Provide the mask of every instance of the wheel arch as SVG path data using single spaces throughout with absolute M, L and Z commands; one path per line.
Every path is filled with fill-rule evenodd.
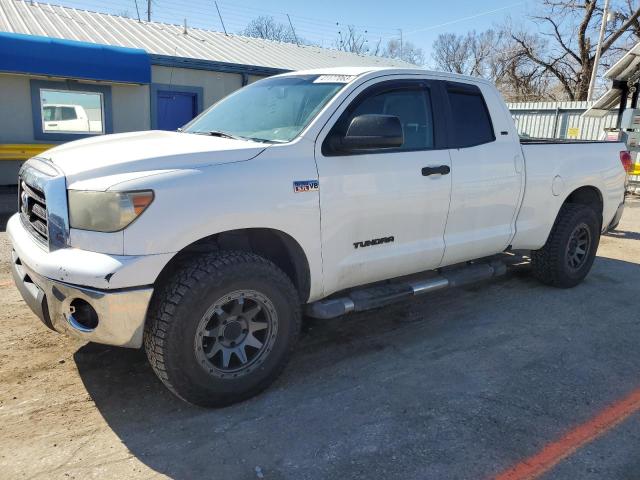
M 309 299 L 311 284 L 311 279 L 309 263 L 306 255 L 301 245 L 290 235 L 280 230 L 267 228 L 244 228 L 215 233 L 193 242 L 177 252 L 162 270 L 155 283 L 156 288 L 165 283 L 182 263 L 195 255 L 217 251 L 228 251 L 232 250 L 250 252 L 257 254 L 271 261 L 282 270 L 291 280 L 298 292 L 301 302 L 305 303 Z
M 586 185 L 575 189 L 566 197 L 556 215 L 556 219 L 562 207 L 567 204 L 578 204 L 590 207 L 596 212 L 599 217 L 602 226 L 603 218 L 603 212 L 604 206 L 602 193 L 599 188 L 592 185 Z

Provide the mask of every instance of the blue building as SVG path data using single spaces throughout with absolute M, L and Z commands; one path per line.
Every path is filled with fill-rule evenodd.
M 354 54 L 323 48 L 278 42 L 155 22 L 148 22 L 117 16 L 34 2 L 0 0 L 0 185 L 15 183 L 17 171 L 22 161 L 58 143 L 95 135 L 151 129 L 176 129 L 213 103 L 242 86 L 264 77 L 285 71 L 337 66 L 411 66 L 401 61 Z

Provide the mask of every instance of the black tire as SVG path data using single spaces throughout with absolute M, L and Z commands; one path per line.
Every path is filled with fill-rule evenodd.
M 299 335 L 301 314 L 298 294 L 290 279 L 273 263 L 257 255 L 243 252 L 222 251 L 191 258 L 179 268 L 169 281 L 154 295 L 145 327 L 144 344 L 150 364 L 161 381 L 176 395 L 187 402 L 204 407 L 220 407 L 250 398 L 268 387 L 284 369 Z M 250 336 L 254 341 L 262 334 L 262 340 L 253 345 L 248 341 L 239 346 L 243 335 L 245 339 Z M 214 349 L 217 353 L 211 358 L 207 357 Z M 241 359 L 240 350 L 244 352 Z
M 547 241 L 543 248 L 531 252 L 531 259 L 533 274 L 541 282 L 558 288 L 571 288 L 582 282 L 591 269 L 599 243 L 601 231 L 601 222 L 596 212 L 588 206 L 577 204 L 564 204 L 560 211 Z M 576 242 L 584 242 L 588 237 L 586 247 L 575 250 Z M 576 253 L 585 250 L 584 255 Z

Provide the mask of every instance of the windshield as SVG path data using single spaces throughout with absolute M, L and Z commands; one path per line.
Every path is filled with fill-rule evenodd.
M 345 84 L 343 80 L 333 75 L 306 75 L 268 78 L 245 87 L 218 102 L 187 125 L 183 130 L 190 133 L 213 134 L 222 134 L 235 137 L 241 137 L 259 141 L 282 143 L 291 141 L 305 128 L 317 113 Z

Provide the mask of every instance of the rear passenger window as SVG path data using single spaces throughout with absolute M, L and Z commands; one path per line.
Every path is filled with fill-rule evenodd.
M 489 113 L 481 93 L 480 92 L 449 90 L 448 95 L 451 108 L 453 124 L 453 148 L 461 148 L 474 146 L 495 141 L 495 137 Z
M 77 119 L 76 112 L 75 114 L 75 109 L 70 107 L 61 107 L 61 120 L 72 120 Z

